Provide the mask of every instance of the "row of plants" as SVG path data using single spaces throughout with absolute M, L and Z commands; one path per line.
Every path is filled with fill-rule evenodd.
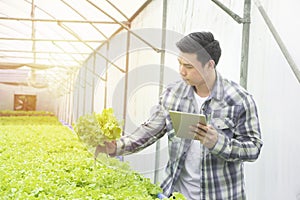
M 6 117 L 0 116 L 0 125 L 39 125 L 61 125 L 61 123 L 56 117 L 50 116 L 42 116 L 44 117 L 38 116 L 14 116 Z
M 0 116 L 54 116 L 54 113 L 53 112 L 45 111 L 32 111 L 16 110 L 0 110 Z
M 160 187 L 138 173 L 130 169 L 128 164 L 102 154 L 98 158 L 95 163 L 94 155 L 88 151 L 86 147 L 80 140 L 76 134 L 69 128 L 60 124 L 58 120 L 54 117 L 47 117 L 23 118 L 18 121 L 17 117 L 12 117 L 11 120 L 7 120 L 8 117 L 0 117 L 0 197 L 3 199 L 100 199 L 111 200 L 120 199 L 141 200 L 156 199 L 158 194 L 162 192 Z M 11 122 L 19 121 L 24 123 L 17 126 Z M 49 119 L 50 124 L 42 123 Z M 32 121 L 39 122 L 41 123 L 32 123 Z

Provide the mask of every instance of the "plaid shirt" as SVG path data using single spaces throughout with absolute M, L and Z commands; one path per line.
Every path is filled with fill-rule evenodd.
M 235 200 L 246 199 L 244 183 L 243 161 L 254 161 L 258 158 L 262 144 L 257 110 L 253 97 L 237 84 L 221 77 L 217 72 L 217 79 L 210 96 L 203 104 L 200 112 L 207 116 L 211 125 L 219 132 L 217 144 L 212 148 L 208 150 L 203 147 L 201 165 L 201 175 L 199 199 L 214 200 Z M 117 143 L 117 155 L 125 155 L 137 152 L 154 143 L 165 134 L 168 133 L 169 159 L 166 169 L 166 176 L 161 186 L 168 197 L 174 190 L 174 186 L 181 172 L 188 151 L 191 143 L 191 139 L 182 139 L 175 136 L 168 110 L 174 110 L 193 113 L 196 113 L 196 103 L 193 94 L 193 87 L 187 84 L 183 81 L 179 81 L 168 86 L 161 96 L 159 105 L 153 108 L 153 113 L 150 118 L 130 135 L 123 136 Z

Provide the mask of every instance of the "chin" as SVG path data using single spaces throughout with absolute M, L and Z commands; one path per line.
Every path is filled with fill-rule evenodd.
M 182 79 L 185 83 L 190 84 L 188 80 L 186 79 Z
M 187 80 L 185 80 L 186 84 L 193 86 L 196 85 Z

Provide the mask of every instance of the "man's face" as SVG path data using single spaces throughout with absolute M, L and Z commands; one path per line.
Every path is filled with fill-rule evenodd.
M 193 53 L 180 53 L 178 58 L 179 66 L 180 66 L 179 71 L 182 78 L 188 84 L 192 86 L 200 86 L 204 84 L 206 84 L 205 81 L 208 75 L 208 68 L 207 64 L 203 66 L 201 62 L 197 60 L 197 55 Z

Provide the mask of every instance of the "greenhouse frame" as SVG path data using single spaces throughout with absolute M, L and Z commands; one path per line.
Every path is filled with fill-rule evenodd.
M 256 100 L 261 124 L 262 139 L 264 143 L 260 157 L 256 162 L 244 164 L 247 198 L 260 200 L 269 199 L 300 199 L 300 160 L 298 154 L 300 147 L 300 139 L 297 130 L 300 96 L 299 87 L 300 79 L 299 62 L 300 41 L 298 28 L 300 23 L 297 19 L 300 2 L 293 0 L 253 0 L 236 1 L 230 0 L 134 0 L 127 1 L 114 0 L 1 0 L 0 33 L 0 111 L 33 111 L 50 112 L 62 123 L 71 127 L 81 116 L 93 113 L 101 113 L 104 109 L 113 108 L 116 117 L 123 120 L 123 134 L 129 134 L 149 118 L 152 107 L 158 103 L 160 95 L 169 83 L 179 79 L 176 42 L 189 33 L 197 31 L 211 31 L 220 43 L 223 52 L 217 70 L 225 77 L 238 83 L 250 92 Z M 163 179 L 164 170 L 168 160 L 168 137 L 164 136 L 154 144 L 138 153 L 117 158 L 127 163 L 142 176 L 150 179 L 152 183 L 160 183 Z

